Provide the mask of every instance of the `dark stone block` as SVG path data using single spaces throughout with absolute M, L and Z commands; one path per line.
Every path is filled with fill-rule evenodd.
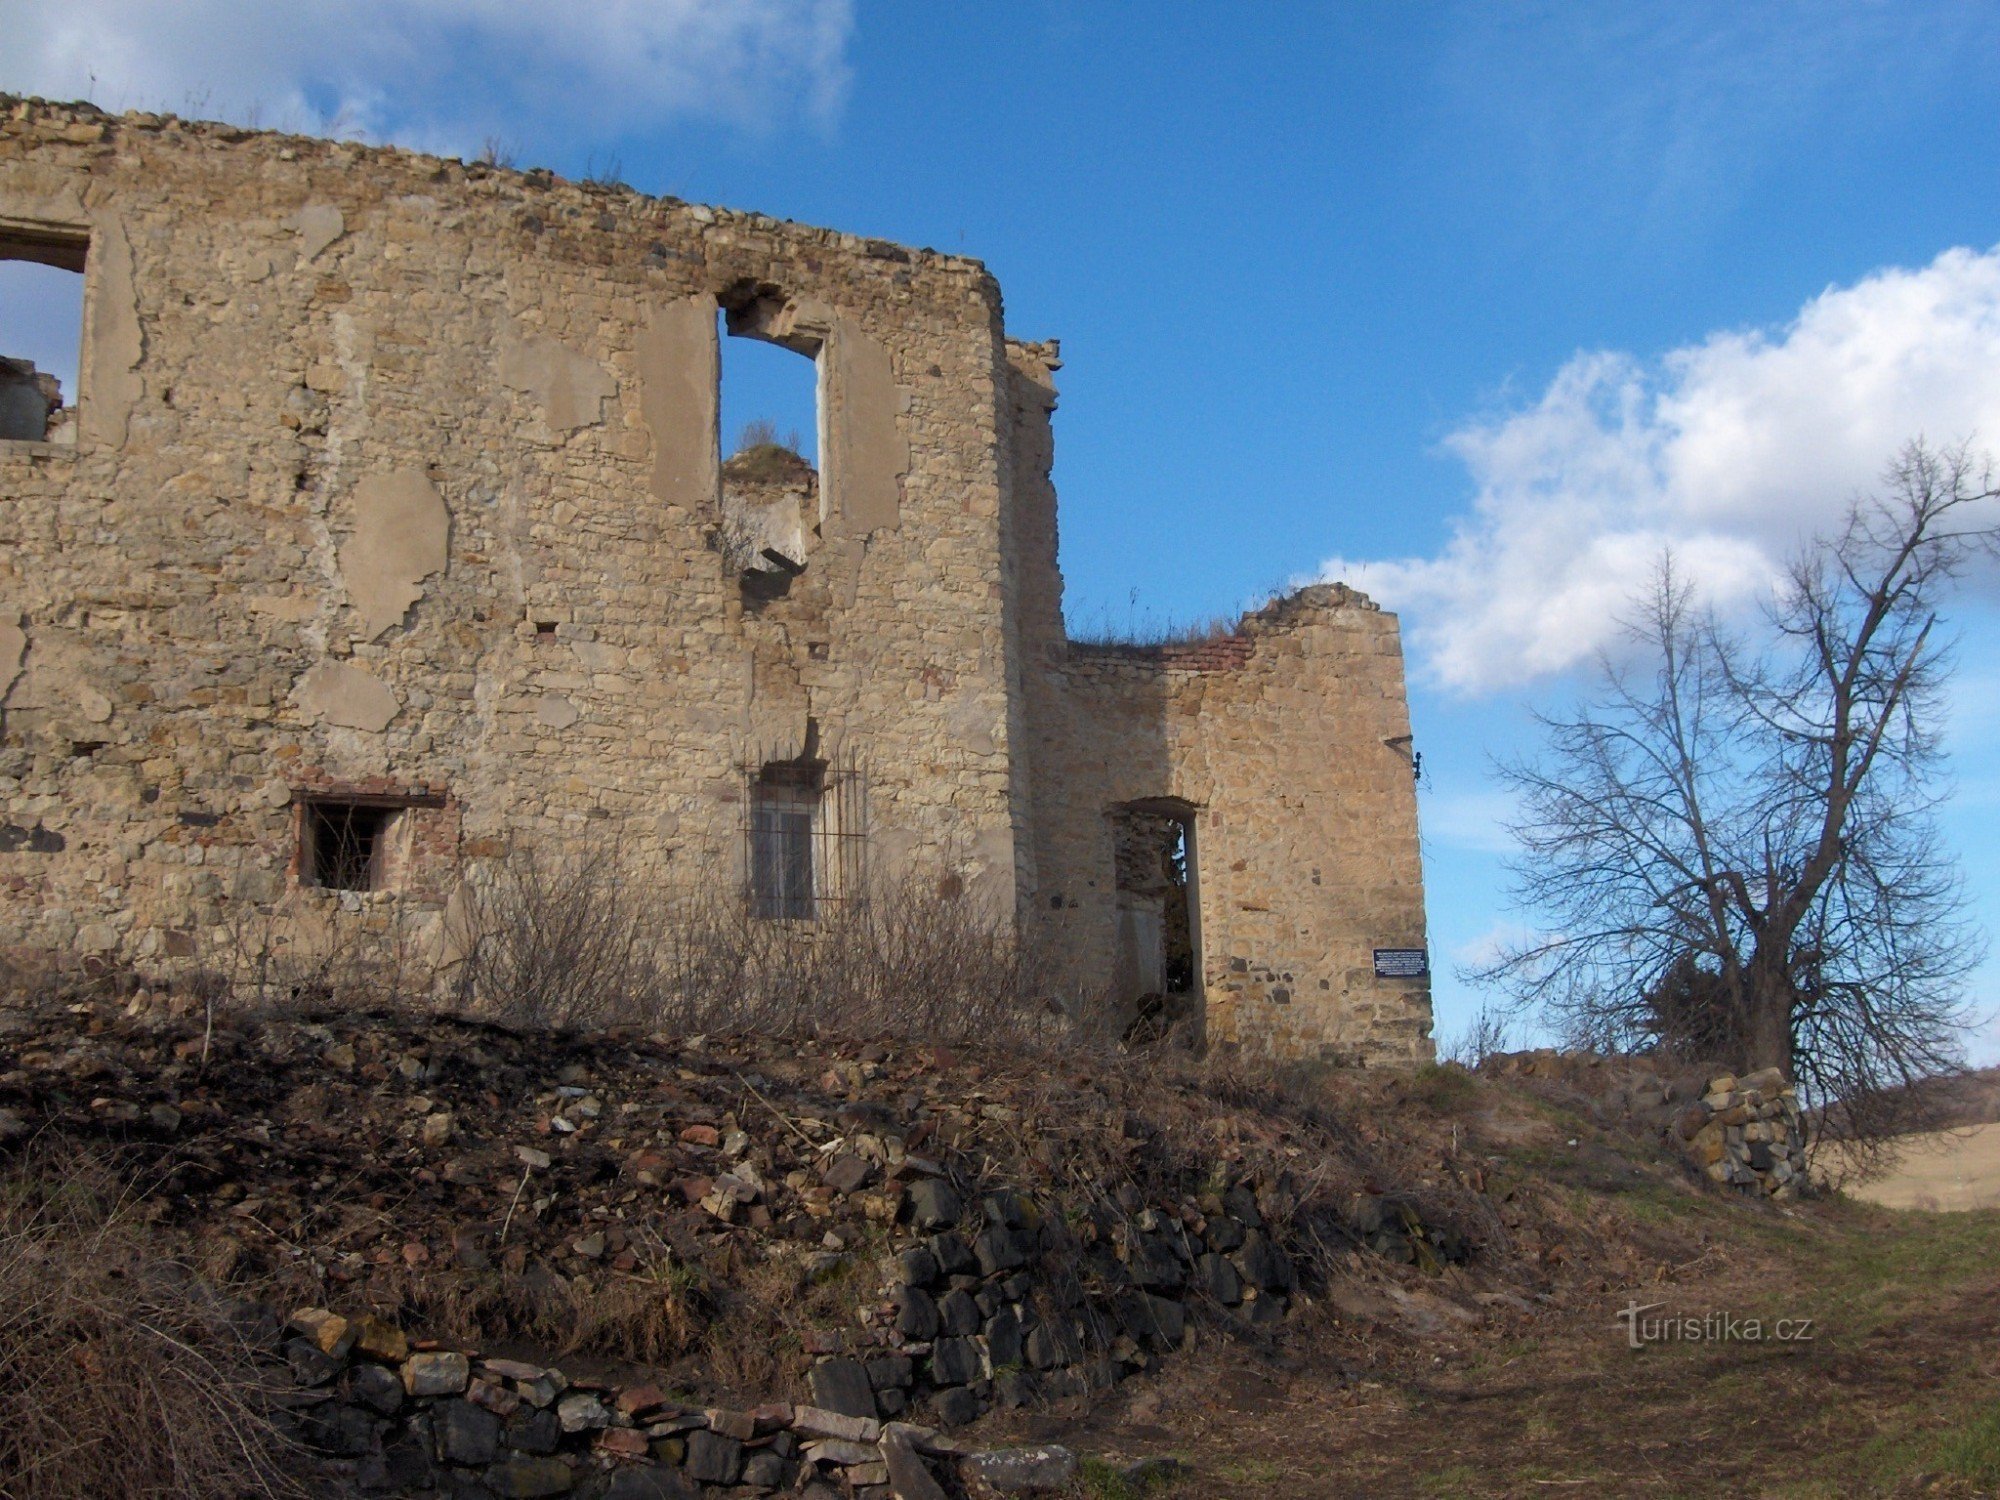
M 625 1466 L 614 1471 L 603 1494 L 603 1500 L 700 1500 L 700 1490 L 683 1473 L 674 1469 Z
M 858 1417 L 876 1417 L 877 1411 L 867 1371 L 859 1361 L 849 1358 L 835 1358 L 823 1361 L 813 1367 L 809 1376 L 812 1404 L 843 1415 Z
M 429 1488 L 434 1466 L 429 1451 L 415 1440 L 404 1437 L 388 1445 L 379 1456 L 364 1460 L 358 1475 L 364 1488 L 393 1493 L 401 1493 Z
M 495 1465 L 486 1472 L 486 1484 L 500 1500 L 541 1500 L 566 1494 L 574 1487 L 576 1475 L 569 1466 L 554 1458 L 532 1457 L 515 1459 Z
M 1035 1236 L 1022 1231 L 994 1226 L 982 1231 L 973 1244 L 981 1275 L 991 1276 L 1023 1266 L 1029 1262 L 1036 1246 Z
M 364 1364 L 355 1369 L 351 1377 L 351 1391 L 355 1400 L 383 1416 L 395 1416 L 401 1409 L 404 1398 L 402 1382 L 394 1372 L 380 1365 Z
M 1134 1284 L 1143 1288 L 1177 1289 L 1185 1282 L 1186 1272 L 1182 1262 L 1167 1242 L 1155 1236 L 1146 1235 L 1139 1238 L 1133 1248 L 1127 1267 Z
M 1144 1294 L 1143 1299 L 1148 1325 L 1146 1336 L 1157 1348 L 1166 1349 L 1178 1347 L 1184 1337 L 1186 1326 L 1186 1315 L 1184 1305 L 1174 1300 Z
M 940 1179 L 922 1178 L 910 1185 L 906 1191 L 905 1198 L 913 1225 L 923 1230 L 945 1229 L 958 1223 L 963 1211 L 961 1202 L 950 1184 Z
M 1245 1242 L 1236 1259 L 1244 1277 L 1262 1290 L 1288 1291 L 1294 1286 L 1295 1274 L 1290 1258 L 1260 1231 L 1253 1230 L 1246 1237 Z
M 437 1475 L 435 1493 L 444 1500 L 496 1500 L 494 1493 L 478 1475 L 462 1470 L 446 1470 Z
M 824 1170 L 821 1175 L 827 1186 L 842 1194 L 850 1194 L 859 1190 L 874 1176 L 874 1168 L 866 1158 L 854 1153 L 840 1153 Z
M 1031 1217 L 1025 1202 L 1019 1195 L 1011 1191 L 1004 1190 L 989 1194 L 983 1199 L 982 1210 L 989 1224 L 996 1224 L 1015 1229 L 1026 1227 Z
M 912 1384 L 914 1377 L 913 1361 L 906 1355 L 885 1355 L 866 1360 L 865 1367 L 870 1385 L 878 1394 L 888 1389 L 905 1388 Z
M 788 1488 L 798 1472 L 797 1464 L 781 1455 L 767 1449 L 751 1452 L 745 1459 L 741 1479 L 744 1484 L 772 1490 Z
M 979 1262 L 963 1236 L 955 1232 L 946 1232 L 933 1236 L 927 1244 L 945 1276 L 956 1276 L 976 1272 Z
M 956 1290 L 947 1294 L 937 1306 L 942 1334 L 951 1337 L 967 1337 L 977 1332 L 981 1321 L 980 1312 L 975 1298 L 963 1290 Z
M 699 1429 L 689 1432 L 686 1471 L 691 1478 L 708 1484 L 727 1485 L 736 1483 L 742 1470 L 744 1457 L 743 1445 L 739 1441 L 714 1432 Z
M 506 1420 L 503 1430 L 503 1442 L 510 1448 L 527 1454 L 544 1455 L 556 1452 L 563 1436 L 559 1419 L 552 1409 L 537 1409 L 525 1406 Z
M 940 1312 L 938 1304 L 926 1292 L 915 1286 L 905 1286 L 900 1293 L 896 1326 L 899 1333 L 909 1340 L 927 1341 L 936 1337 L 940 1326 Z M 964 1296 L 961 1292 L 951 1296 Z
M 902 1251 L 898 1257 L 899 1276 L 903 1283 L 912 1287 L 928 1288 L 940 1277 L 941 1269 L 936 1258 L 928 1248 L 917 1246 Z
M 984 1375 L 984 1365 L 977 1346 L 968 1338 L 941 1338 L 933 1344 L 930 1360 L 931 1381 L 938 1386 L 964 1385 Z
M 1040 1324 L 1029 1332 L 1024 1342 L 1026 1361 L 1032 1368 L 1044 1370 L 1070 1364 L 1076 1357 L 1077 1352 L 1073 1341 L 1062 1331 L 1049 1324 Z
M 222 1305 L 225 1325 L 251 1350 L 262 1353 L 277 1350 L 283 1341 L 284 1319 L 268 1304 L 247 1298 L 231 1298 Z
M 1242 1294 L 1241 1282 L 1235 1267 L 1223 1256 L 1212 1252 L 1201 1255 L 1196 1263 L 1195 1280 L 1197 1287 L 1215 1301 L 1226 1306 L 1233 1306 L 1240 1302 Z
M 492 1462 L 497 1456 L 501 1424 L 494 1414 L 463 1399 L 454 1399 L 440 1404 L 432 1413 L 439 1456 L 446 1461 L 467 1465 L 482 1465 Z
M 292 1339 L 284 1344 L 283 1353 L 295 1384 L 311 1387 L 326 1384 L 340 1372 L 343 1363 L 325 1354 L 315 1344 L 303 1339 Z
M 317 1407 L 305 1414 L 302 1420 L 302 1431 L 308 1444 L 323 1452 L 347 1456 L 367 1454 L 377 1445 L 377 1418 L 365 1408 L 341 1403 L 329 1403 Z
M 1010 1308 L 1003 1308 L 993 1316 L 986 1328 L 989 1361 L 996 1369 L 1021 1365 L 1024 1357 L 1024 1342 L 1020 1317 Z
M 1285 1308 L 1282 1298 L 1274 1295 L 1266 1295 L 1244 1305 L 1240 1314 L 1253 1326 L 1267 1326 L 1280 1322 L 1284 1316 Z
M 1246 1184 L 1239 1183 L 1226 1191 L 1222 1199 L 1224 1210 L 1231 1218 L 1248 1227 L 1261 1228 L 1264 1222 L 1253 1190 Z
M 995 1399 L 999 1405 L 1015 1409 L 1031 1405 L 1037 1397 L 1037 1382 L 1035 1376 L 1024 1370 L 1011 1370 L 997 1373 L 993 1381 Z
M 969 1390 L 958 1387 L 939 1391 L 933 1399 L 933 1407 L 942 1426 L 949 1427 L 962 1426 L 975 1420 L 981 1415 L 982 1405 L 978 1397 Z

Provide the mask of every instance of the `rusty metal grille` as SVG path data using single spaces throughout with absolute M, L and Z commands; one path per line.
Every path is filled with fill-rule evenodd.
M 860 766 L 850 757 L 822 760 L 811 743 L 804 752 L 774 754 L 759 748 L 744 757 L 745 794 L 742 802 L 743 896 L 752 915 L 764 920 L 802 922 L 824 920 L 837 908 L 866 900 L 867 782 Z

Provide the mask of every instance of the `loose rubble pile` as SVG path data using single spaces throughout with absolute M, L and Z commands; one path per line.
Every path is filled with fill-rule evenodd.
M 855 1391 L 832 1386 L 850 1409 L 778 1402 L 741 1410 L 695 1407 L 652 1384 L 618 1385 L 574 1380 L 552 1367 L 413 1344 L 395 1324 L 374 1316 L 345 1317 L 323 1308 L 301 1309 L 283 1324 L 270 1310 L 252 1307 L 237 1316 L 238 1326 L 287 1367 L 295 1393 L 282 1401 L 297 1439 L 328 1457 L 320 1479 L 366 1494 L 472 1494 L 515 1500 L 572 1495 L 593 1500 L 691 1500 L 709 1493 L 761 1494 L 779 1491 L 820 1500 L 871 1497 L 901 1500 L 1060 1493 L 1077 1477 L 1077 1459 L 1061 1447 L 978 1451 L 930 1427 L 854 1415 Z
M 440 1333 L 433 1311 L 485 1297 L 489 1311 L 459 1337 L 559 1343 L 566 1324 L 598 1319 L 592 1350 L 670 1372 L 710 1405 L 793 1392 L 847 1418 L 964 1425 L 990 1409 L 1089 1397 L 1191 1341 L 1197 1323 L 1251 1330 L 1281 1321 L 1298 1283 L 1284 1142 L 1227 1143 L 1194 1168 L 1162 1161 L 1151 1128 L 1085 1079 L 1067 1079 L 1062 1107 L 1042 1115 L 1013 1080 L 932 1048 L 830 1047 L 818 1056 L 784 1040 L 605 1037 L 569 1042 L 452 1022 L 369 1018 L 214 1030 L 81 1013 L 56 1017 L 15 1036 L 15 1066 L 0 1075 L 0 1134 L 56 1127 L 68 1137 L 107 1137 L 141 1161 L 157 1217 L 201 1228 L 208 1274 L 281 1283 Z M 754 1391 L 725 1385 L 709 1372 L 703 1325 L 743 1302 L 742 1283 L 760 1278 L 771 1307 L 739 1315 L 736 1340 L 773 1346 Z M 1375 1212 L 1371 1229 L 1391 1258 L 1412 1259 L 1405 1222 Z M 545 1312 L 535 1328 L 507 1310 L 533 1299 Z M 631 1305 L 628 1330 L 602 1309 Z
M 1496 1076 L 1538 1079 L 1554 1083 L 1580 1099 L 1602 1123 L 1632 1123 L 1656 1132 L 1714 1182 L 1773 1198 L 1795 1197 L 1807 1183 L 1806 1136 L 1794 1089 L 1780 1069 L 1770 1068 L 1741 1077 L 1706 1066 L 1693 1066 L 1647 1057 L 1618 1057 L 1540 1050 L 1494 1056 L 1482 1062 L 1481 1071 Z
M 1726 1073 L 1709 1079 L 1704 1097 L 1681 1112 L 1675 1127 L 1687 1150 L 1712 1180 L 1778 1197 L 1794 1197 L 1806 1181 L 1807 1168 L 1805 1134 L 1794 1088 L 1786 1081 L 1781 1070 L 1772 1067 L 1741 1078 Z

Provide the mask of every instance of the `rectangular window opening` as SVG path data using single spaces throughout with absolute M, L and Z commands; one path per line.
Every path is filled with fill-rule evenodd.
M 822 768 L 809 764 L 766 765 L 752 790 L 750 837 L 751 892 L 753 913 L 761 919 L 807 921 L 816 915 L 820 884 L 816 855 L 822 799 Z
M 362 892 L 392 890 L 400 865 L 399 839 L 406 807 L 393 804 L 317 800 L 304 807 L 305 841 L 301 871 L 306 883 L 324 889 Z
M 823 334 L 800 324 L 798 306 L 769 285 L 750 283 L 730 288 L 721 298 L 719 418 L 724 459 L 721 468 L 722 548 L 748 593 L 760 602 L 785 595 L 792 579 L 806 569 L 821 525 L 821 492 L 818 458 L 821 448 L 820 352 Z
M 87 237 L 75 232 L 0 227 L 0 441 L 74 443 L 77 429 L 77 395 L 81 354 Z

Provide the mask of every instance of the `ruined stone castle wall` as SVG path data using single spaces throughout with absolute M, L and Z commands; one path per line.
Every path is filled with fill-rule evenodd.
M 810 760 L 838 785 L 813 827 L 837 844 L 813 899 L 931 860 L 1019 929 L 1068 1004 L 1117 1009 L 1134 999 L 1133 934 L 1199 931 L 1192 1018 L 1208 1038 L 1275 1055 L 1428 1056 L 1424 981 L 1374 977 L 1372 947 L 1423 947 L 1422 900 L 1396 622 L 1344 589 L 1310 589 L 1209 644 L 1127 652 L 1079 650 L 1065 637 L 1052 479 L 1055 345 L 1007 341 L 997 288 L 979 263 L 749 215 L 392 150 L 0 98 L 0 254 L 84 273 L 81 388 L 56 400 L 24 365 L 0 456 L 0 947 L 140 963 L 223 960 L 280 914 L 297 932 L 387 934 L 447 947 L 452 905 L 517 845 L 606 849 L 645 894 L 745 887 L 753 799 L 797 785 L 761 767 Z M 773 453 L 720 463 L 718 321 L 815 361 L 821 471 Z M 1179 921 L 1158 840 L 1185 823 L 1195 845 L 1192 923 Z M 381 878 L 346 889 L 322 856 L 352 844 Z M 1119 891 L 1118 840 L 1145 888 Z
M 0 863 L 6 944 L 147 958 L 222 941 L 230 912 L 299 896 L 368 911 L 374 894 L 298 891 L 299 826 L 309 796 L 347 793 L 412 801 L 398 848 L 421 867 L 403 895 L 437 907 L 455 858 L 474 868 L 516 838 L 613 840 L 636 880 L 741 880 L 746 773 L 807 746 L 864 774 L 870 848 L 878 863 L 948 847 L 975 884 L 1010 906 L 1015 870 L 1009 790 L 1009 695 L 1000 588 L 996 287 L 976 263 L 751 216 L 387 150 L 20 101 L 0 101 L 0 248 L 57 245 L 86 256 L 84 358 L 74 442 L 0 442 Z M 787 592 L 751 599 L 719 539 L 716 392 L 718 298 L 767 336 L 818 349 L 823 411 L 823 522 Z
M 1416 802 L 1398 621 L 1341 586 L 1314 586 L 1245 619 L 1230 636 L 1182 645 L 1098 649 L 1069 643 L 1063 635 L 1050 424 L 1055 401 L 1053 347 L 1015 344 L 1011 415 L 1016 471 L 1010 506 L 1018 549 L 1032 787 L 1028 834 L 1035 869 L 1022 920 L 1043 960 L 1075 987 L 1070 1003 L 1129 1017 L 1131 908 L 1152 909 L 1156 891 L 1120 890 L 1117 849 L 1133 818 L 1179 817 L 1191 828 L 1192 902 L 1200 980 L 1183 1017 L 1210 1041 L 1269 1056 L 1426 1061 L 1432 1054 L 1428 978 L 1377 978 L 1373 950 L 1426 947 Z

